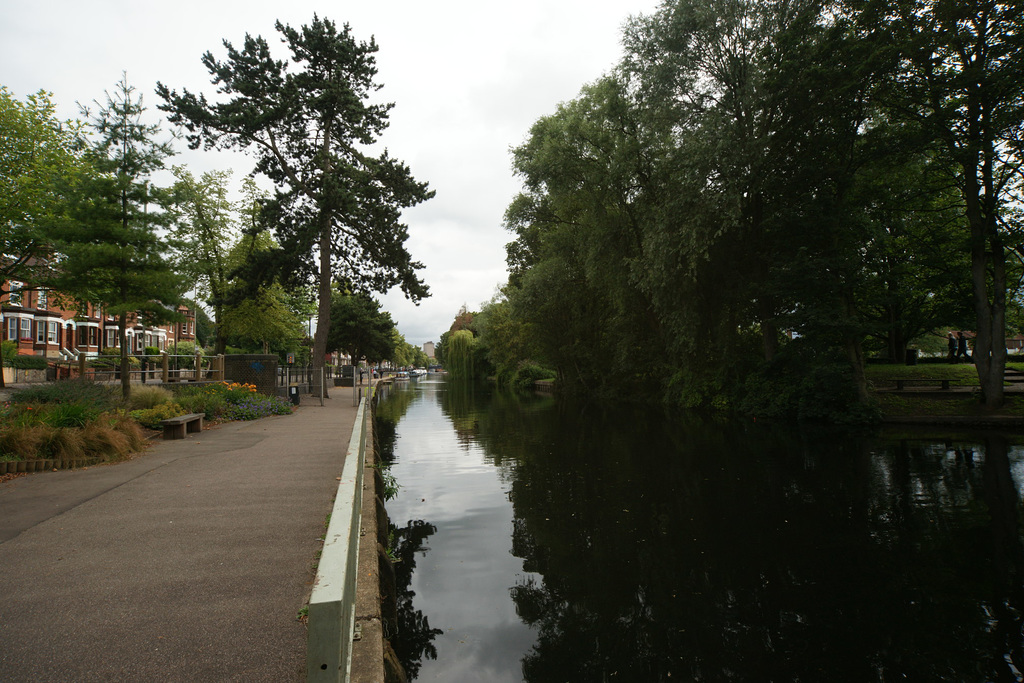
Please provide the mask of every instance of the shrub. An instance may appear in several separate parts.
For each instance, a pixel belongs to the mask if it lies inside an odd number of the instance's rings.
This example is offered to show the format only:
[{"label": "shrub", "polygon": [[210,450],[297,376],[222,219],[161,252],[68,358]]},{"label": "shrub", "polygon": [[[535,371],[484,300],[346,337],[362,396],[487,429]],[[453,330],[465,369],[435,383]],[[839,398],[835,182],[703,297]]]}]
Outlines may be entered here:
[{"label": "shrub", "polygon": [[15,392],[11,398],[11,402],[18,404],[81,403],[92,405],[101,411],[112,409],[117,403],[119,397],[113,388],[82,379],[74,379],[37,385]]},{"label": "shrub", "polygon": [[170,402],[166,402],[155,407],[146,409],[133,410],[129,414],[131,418],[141,425],[153,429],[160,429],[162,420],[185,414],[186,410],[181,406],[176,403]]},{"label": "shrub", "polygon": [[516,372],[511,382],[511,386],[516,389],[527,391],[533,389],[534,383],[538,380],[547,379],[551,379],[555,377],[555,373],[535,364],[531,364],[527,363],[520,366]]},{"label": "shrub", "polygon": [[17,356],[18,345],[16,341],[9,340],[0,342],[0,356],[2,359],[4,365],[8,365],[13,358]]},{"label": "shrub", "polygon": [[139,410],[150,409],[171,401],[175,397],[172,391],[159,386],[133,386],[128,403],[128,410]]},{"label": "shrub", "polygon": [[60,404],[54,404],[40,411],[40,421],[55,428],[82,427],[91,422],[96,420],[100,413],[98,409],[88,404],[82,403],[64,403]]},{"label": "shrub", "polygon": [[251,420],[274,415],[286,415],[292,413],[292,404],[287,400],[280,397],[254,393],[238,402],[229,403],[222,412],[222,417],[231,420]]},{"label": "shrub", "polygon": [[48,362],[47,358],[43,356],[27,355],[16,355],[7,362],[9,366],[17,369],[34,370],[45,370],[48,366]]},{"label": "shrub", "polygon": [[207,391],[205,387],[187,387],[178,391],[175,395],[174,401],[181,407],[184,413],[204,413],[207,419],[215,419],[222,410],[225,403],[224,397],[220,393]]}]

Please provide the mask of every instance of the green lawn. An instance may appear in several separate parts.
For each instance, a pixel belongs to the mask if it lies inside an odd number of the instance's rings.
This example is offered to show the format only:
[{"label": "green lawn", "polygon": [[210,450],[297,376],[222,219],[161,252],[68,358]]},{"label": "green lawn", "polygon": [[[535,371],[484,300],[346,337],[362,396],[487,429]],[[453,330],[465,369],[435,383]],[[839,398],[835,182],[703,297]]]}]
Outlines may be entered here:
[{"label": "green lawn", "polygon": [[[918,396],[911,394],[896,395],[882,392],[875,395],[884,414],[894,416],[978,416],[992,413],[979,402],[977,395],[967,395],[963,393],[950,393],[949,397],[927,396]],[[894,387],[896,378],[952,378],[952,386],[978,387],[976,368],[970,364],[953,365],[942,363],[930,363],[911,366],[899,365],[867,365],[866,376],[874,387]],[[996,414],[1018,416],[1024,416],[1024,397],[1008,396],[1003,407]],[[1024,363],[1007,364],[1008,369],[1024,370]]]},{"label": "green lawn", "polygon": [[[896,378],[955,378],[952,384],[956,386],[978,386],[978,379],[976,370],[973,364],[965,364],[929,363],[910,366],[893,364],[871,364],[866,366],[865,373],[868,380],[877,386],[894,386]],[[1008,363],[1006,369],[1024,370],[1024,363]]]}]

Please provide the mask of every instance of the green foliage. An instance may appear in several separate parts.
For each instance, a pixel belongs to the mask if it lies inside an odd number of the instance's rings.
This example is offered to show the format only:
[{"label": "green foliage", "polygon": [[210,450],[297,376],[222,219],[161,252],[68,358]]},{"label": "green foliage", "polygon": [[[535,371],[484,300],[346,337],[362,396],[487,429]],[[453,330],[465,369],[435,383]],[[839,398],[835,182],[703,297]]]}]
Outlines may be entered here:
[{"label": "green foliage", "polygon": [[270,396],[256,393],[245,396],[238,401],[228,401],[221,414],[224,419],[233,420],[252,420],[275,415],[290,415],[293,411],[292,405],[287,399],[276,396]]},{"label": "green foliage", "polygon": [[94,406],[102,411],[112,410],[117,404],[117,397],[111,387],[85,380],[73,379],[34,385],[14,392],[10,399],[13,404],[46,404],[79,403]]},{"label": "green foliage", "polygon": [[183,413],[203,413],[207,419],[213,420],[221,414],[226,403],[224,398],[221,394],[204,392],[200,387],[191,387],[177,392],[174,402],[181,407]]},{"label": "green foliage", "polygon": [[162,420],[186,414],[186,410],[179,404],[171,402],[166,402],[151,408],[133,410],[129,413],[131,417],[141,425],[153,429],[160,429]]},{"label": "green foliage", "polygon": [[554,379],[555,375],[553,371],[546,369],[534,364],[523,364],[516,372],[510,383],[512,388],[522,391],[529,391],[533,390],[535,382],[539,380],[543,380]]},{"label": "green foliage", "polygon": [[171,401],[174,395],[170,390],[159,386],[138,385],[134,385],[127,405],[129,410],[138,410],[154,408],[158,406]]},{"label": "green foliage", "polygon": [[327,351],[345,351],[358,361],[364,358],[372,365],[394,357],[396,327],[389,313],[381,310],[379,302],[369,295],[358,293],[350,294],[335,292],[332,296],[330,329],[328,333]]},{"label": "green foliage", "polygon": [[474,375],[474,350],[476,343],[474,336],[469,330],[458,330],[449,336],[446,348],[446,369],[452,378],[457,380],[472,379]]},{"label": "green foliage", "polygon": [[[83,108],[93,134],[86,155],[96,172],[79,188],[69,213],[71,220],[53,226],[48,235],[62,256],[60,269],[52,269],[46,285],[78,301],[80,308],[89,303],[103,306],[104,314],[117,318],[119,334],[123,339],[129,315],[141,314],[148,324],[175,319],[177,315],[166,306],[179,303],[184,287],[183,281],[171,268],[166,256],[169,245],[157,229],[167,224],[171,216],[165,209],[174,200],[170,194],[152,183],[151,176],[164,168],[163,161],[174,152],[168,142],[158,142],[159,127],[141,123],[144,110],[141,100],[123,76],[113,95],[107,93],[106,100],[95,113]],[[122,393],[126,399],[130,393],[127,346],[122,344],[120,354]]]},{"label": "green foliage", "polygon": [[8,365],[13,368],[22,369],[43,370],[48,367],[48,359],[42,356],[28,355],[16,355],[9,360]]},{"label": "green foliage", "polygon": [[9,365],[12,360],[18,355],[18,343],[12,340],[5,340],[0,343],[0,357],[2,357],[3,365]]},{"label": "green foliage", "polygon": [[81,124],[72,120],[62,121],[56,117],[56,106],[49,93],[42,91],[28,96],[24,101],[18,100],[6,86],[0,86],[0,169],[0,225],[4,226],[0,233],[0,282],[15,280],[38,282],[41,273],[39,267],[50,252],[47,230],[66,219],[70,193],[90,169],[79,153],[81,138]]},{"label": "green foliage", "polygon": [[60,403],[51,405],[48,410],[43,411],[42,422],[56,428],[77,427],[81,428],[94,421],[99,417],[100,410],[91,404],[79,403]]},{"label": "green foliage", "polygon": [[434,196],[425,183],[416,182],[407,166],[384,153],[371,157],[370,149],[386,126],[391,105],[376,102],[376,43],[356,41],[348,24],[339,29],[333,22],[314,16],[311,23],[296,29],[278,22],[276,27],[292,59],[269,60],[270,46],[262,36],[248,36],[240,50],[225,41],[228,57],[221,63],[209,52],[202,58],[225,100],[218,103],[185,91],[180,94],[159,83],[157,90],[172,123],[184,127],[190,145],[255,150],[257,169],[276,185],[274,196],[263,204],[257,227],[272,226],[281,246],[248,262],[253,282],[268,283],[276,277],[286,286],[317,283],[319,328],[314,336],[313,365],[322,368],[330,326],[332,282],[347,282],[361,290],[384,292],[396,287],[414,302],[428,295],[428,288],[416,273],[423,265],[413,260],[405,246],[409,229],[400,221],[402,210]]}]

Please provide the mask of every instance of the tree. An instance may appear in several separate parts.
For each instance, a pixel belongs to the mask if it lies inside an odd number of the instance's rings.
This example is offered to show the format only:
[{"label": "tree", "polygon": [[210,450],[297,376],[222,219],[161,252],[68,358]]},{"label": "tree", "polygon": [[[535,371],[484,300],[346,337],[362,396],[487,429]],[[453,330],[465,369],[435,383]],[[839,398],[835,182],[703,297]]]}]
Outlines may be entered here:
[{"label": "tree", "polygon": [[[51,254],[51,246],[45,234],[49,227],[66,219],[69,192],[88,169],[80,154],[81,140],[81,126],[78,121],[58,121],[50,94],[44,91],[31,95],[22,103],[6,87],[0,86],[0,173],[0,281],[24,281],[29,289],[38,284]],[[0,387],[5,386],[0,372]]]},{"label": "tree", "polygon": [[247,346],[253,344],[261,346],[263,353],[270,353],[271,345],[284,346],[302,337],[302,320],[287,306],[287,295],[282,286],[276,283],[258,288],[255,295],[247,298],[239,304],[225,311],[223,317],[225,326],[230,330],[231,338],[236,339]]},{"label": "tree", "polygon": [[389,358],[393,351],[395,325],[389,313],[380,309],[380,304],[370,296],[358,293],[347,293],[336,291],[332,301],[331,324],[327,342],[327,351],[345,351],[353,358],[353,364],[364,358],[370,363],[374,364]]},{"label": "tree", "polygon": [[227,195],[231,171],[211,171],[205,173],[197,180],[189,170],[180,166],[172,169],[177,180],[174,186],[176,197],[173,234],[179,246],[174,263],[177,271],[193,285],[198,296],[208,301],[213,308],[215,327],[214,354],[223,354],[226,348],[227,332],[224,319],[224,308],[233,270],[229,257],[232,247],[237,241],[233,208]]},{"label": "tree", "polygon": [[0,86],[0,183],[0,282],[7,280],[23,280],[33,283],[39,279],[38,267],[51,255],[51,247],[44,232],[53,225],[66,221],[70,191],[88,169],[81,155],[81,122],[57,119],[51,95],[44,91],[28,96],[24,102],[18,100],[6,87]]},{"label": "tree", "polygon": [[120,341],[122,394],[127,398],[130,394],[129,351],[126,334],[129,316],[141,315],[147,324],[176,319],[174,308],[180,302],[184,287],[179,276],[172,271],[167,256],[170,246],[158,234],[156,228],[168,224],[171,193],[153,185],[149,180],[153,173],[164,168],[164,160],[173,153],[169,142],[158,142],[159,126],[143,123],[142,118],[145,109],[124,75],[113,95],[107,93],[105,103],[93,115],[83,106],[82,112],[94,137],[85,155],[96,171],[76,193],[70,213],[71,221],[50,231],[61,257],[55,265],[49,286],[72,297],[82,305],[87,303],[102,307],[104,315],[116,316]]},{"label": "tree", "polygon": [[240,50],[225,41],[227,59],[221,63],[209,51],[201,59],[227,100],[215,103],[184,90],[179,94],[160,83],[157,89],[172,122],[186,127],[190,147],[256,148],[257,169],[276,185],[275,197],[265,206],[264,224],[274,227],[282,250],[275,253],[279,272],[289,274],[291,283],[303,278],[318,283],[318,324],[314,339],[314,367],[323,367],[330,325],[332,281],[345,281],[360,289],[384,292],[397,285],[414,302],[428,295],[427,287],[415,272],[423,266],[413,260],[404,245],[409,232],[400,221],[401,210],[434,196],[425,183],[416,182],[405,165],[389,157],[387,151],[374,158],[363,151],[385,131],[390,104],[370,104],[370,97],[380,88],[375,82],[377,44],[356,41],[347,23],[339,32],[334,23],[314,16],[312,23],[298,30],[275,23],[299,71],[289,72],[289,62],[274,60],[265,38],[248,36]]},{"label": "tree", "polygon": [[870,3],[860,15],[860,29],[867,36],[892,47],[896,66],[877,94],[890,116],[919,132],[921,146],[946,162],[936,168],[956,171],[951,178],[963,200],[963,219],[967,229],[976,327],[974,358],[985,403],[992,408],[1002,404],[1006,354],[1007,260],[1022,250],[1019,216],[1024,164],[1024,62],[1021,57],[1024,46],[1024,11],[1019,4],[993,0],[922,0],[896,3]]}]

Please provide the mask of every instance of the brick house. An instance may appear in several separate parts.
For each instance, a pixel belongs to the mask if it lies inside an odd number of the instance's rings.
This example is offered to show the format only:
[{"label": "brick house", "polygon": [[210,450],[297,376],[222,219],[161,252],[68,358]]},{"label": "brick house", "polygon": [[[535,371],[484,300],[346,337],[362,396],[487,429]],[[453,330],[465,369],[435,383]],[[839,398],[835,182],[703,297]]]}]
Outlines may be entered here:
[{"label": "brick house", "polygon": [[[120,348],[116,318],[104,315],[101,307],[88,306],[84,314],[61,307],[56,299],[48,291],[31,289],[23,282],[5,280],[0,287],[0,320],[2,324],[2,339],[17,342],[19,354],[44,356],[55,360],[76,358],[81,353],[91,356],[98,355],[103,348]],[[185,316],[185,322],[154,325],[147,325],[136,316],[130,316],[127,332],[131,353],[141,353],[147,345],[171,351],[177,342],[195,342],[195,312],[184,306],[179,306],[177,310]]]}]

